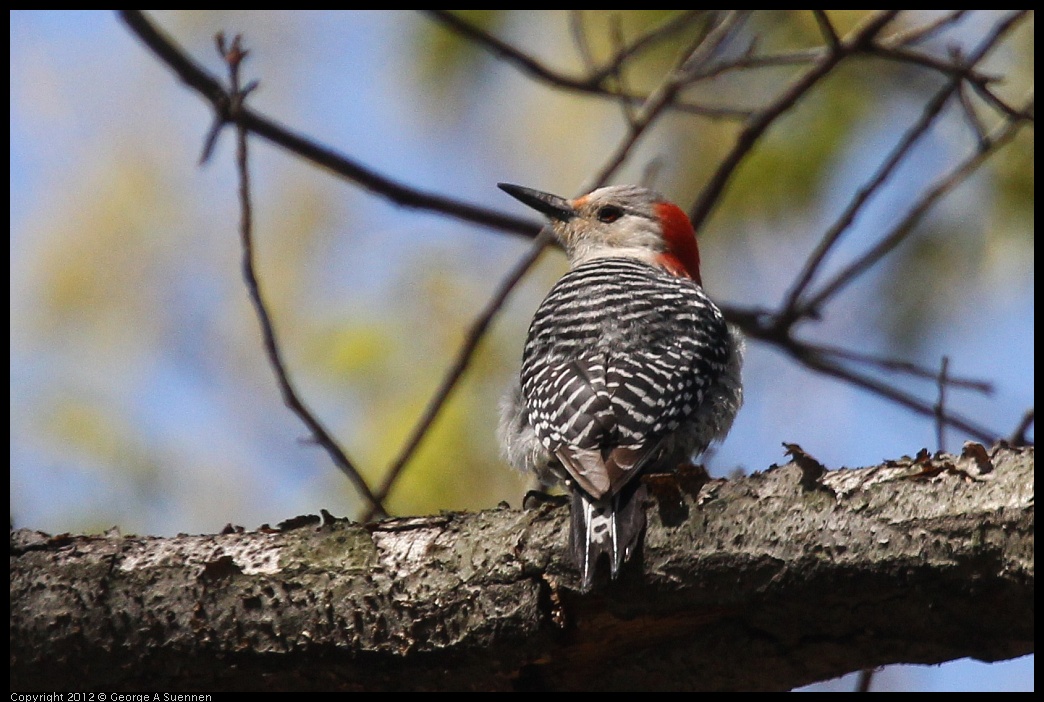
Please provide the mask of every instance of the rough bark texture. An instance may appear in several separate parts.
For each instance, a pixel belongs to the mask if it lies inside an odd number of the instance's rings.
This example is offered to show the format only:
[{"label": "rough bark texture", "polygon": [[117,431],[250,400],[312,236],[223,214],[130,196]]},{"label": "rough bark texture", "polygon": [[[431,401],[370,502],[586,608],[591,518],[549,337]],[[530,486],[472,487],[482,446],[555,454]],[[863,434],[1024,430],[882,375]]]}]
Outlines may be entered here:
[{"label": "rough bark texture", "polygon": [[822,471],[815,461],[792,446],[796,462],[735,480],[706,480],[697,473],[653,477],[645,549],[616,583],[602,583],[591,596],[579,596],[566,552],[568,509],[549,505],[526,511],[503,509],[359,525],[323,516],[252,532],[170,538],[52,535],[22,529],[11,534],[11,690],[116,690],[327,689],[348,690],[631,689],[780,690],[887,663],[935,663],[967,656],[992,662],[1033,652],[1033,448],[969,451],[963,456],[923,456],[857,470]]}]

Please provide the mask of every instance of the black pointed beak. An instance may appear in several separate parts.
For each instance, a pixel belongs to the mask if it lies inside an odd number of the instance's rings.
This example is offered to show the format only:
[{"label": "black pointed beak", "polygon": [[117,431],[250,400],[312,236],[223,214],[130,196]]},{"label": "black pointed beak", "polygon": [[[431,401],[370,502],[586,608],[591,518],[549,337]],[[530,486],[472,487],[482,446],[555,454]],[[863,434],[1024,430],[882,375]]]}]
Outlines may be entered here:
[{"label": "black pointed beak", "polygon": [[567,221],[576,216],[576,211],[567,200],[558,196],[526,187],[505,183],[497,183],[500,189],[527,205],[555,220]]}]

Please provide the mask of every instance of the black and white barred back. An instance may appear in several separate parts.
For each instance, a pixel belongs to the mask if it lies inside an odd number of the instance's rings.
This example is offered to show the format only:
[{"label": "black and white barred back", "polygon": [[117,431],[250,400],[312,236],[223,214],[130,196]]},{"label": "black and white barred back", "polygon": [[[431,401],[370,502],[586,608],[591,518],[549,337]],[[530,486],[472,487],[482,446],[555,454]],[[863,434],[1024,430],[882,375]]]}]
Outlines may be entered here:
[{"label": "black and white barred back", "polygon": [[[722,314],[693,280],[675,275],[650,264],[631,258],[600,258],[574,268],[559,280],[535,314],[523,355],[520,385],[530,422],[542,443],[553,453],[563,449],[599,449],[605,451],[618,447],[653,450],[658,440],[673,433],[699,409],[709,389],[726,371],[732,351],[730,334]],[[702,451],[713,436],[685,448],[690,452]]]}]

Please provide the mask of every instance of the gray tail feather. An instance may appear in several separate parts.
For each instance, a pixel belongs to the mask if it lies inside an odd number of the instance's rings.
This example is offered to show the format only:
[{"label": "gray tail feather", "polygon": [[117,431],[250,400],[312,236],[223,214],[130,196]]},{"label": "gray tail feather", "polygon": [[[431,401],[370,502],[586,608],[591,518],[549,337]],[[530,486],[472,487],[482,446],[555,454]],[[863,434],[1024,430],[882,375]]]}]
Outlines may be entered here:
[{"label": "gray tail feather", "polygon": [[594,582],[598,562],[604,553],[608,558],[611,578],[616,579],[621,567],[632,555],[640,543],[646,526],[645,504],[648,492],[640,480],[634,480],[619,493],[603,501],[595,501],[580,489],[573,489],[571,509],[570,551],[581,574],[581,590],[585,592],[590,590]]}]

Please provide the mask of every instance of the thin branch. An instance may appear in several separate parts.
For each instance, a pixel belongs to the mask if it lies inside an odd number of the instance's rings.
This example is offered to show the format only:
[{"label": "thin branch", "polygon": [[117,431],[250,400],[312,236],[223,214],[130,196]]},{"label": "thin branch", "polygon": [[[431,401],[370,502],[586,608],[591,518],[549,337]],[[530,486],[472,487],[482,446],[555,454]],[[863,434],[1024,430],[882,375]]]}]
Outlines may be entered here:
[{"label": "thin branch", "polygon": [[962,19],[970,10],[955,10],[935,20],[918,27],[902,30],[883,38],[883,42],[895,46],[903,46],[925,41]]},{"label": "thin branch", "polygon": [[739,31],[750,15],[749,11],[727,11],[718,19],[717,15],[706,33],[682,53],[688,55],[677,72],[676,80],[681,84],[690,84],[702,79],[710,73],[718,57],[728,43]]},{"label": "thin branch", "polygon": [[945,452],[945,432],[946,424],[944,420],[945,416],[945,412],[946,390],[949,383],[948,371],[949,369],[949,357],[945,355],[942,358],[941,365],[937,380],[938,393],[936,407],[936,451]]},{"label": "thin branch", "polygon": [[712,55],[741,23],[746,15],[731,10],[723,19],[704,36],[699,37],[682,52],[680,60],[675,67],[649,97],[631,123],[628,133],[607,160],[605,164],[590,180],[583,190],[587,192],[593,189],[590,185],[605,183],[624,162],[639,139],[660,114],[672,104],[681,88],[687,83],[699,62]]},{"label": "thin branch", "polygon": [[[578,19],[576,13],[570,13],[570,27],[588,71],[586,76],[571,75],[550,67],[529,54],[448,11],[426,10],[427,14],[450,30],[458,33],[534,78],[558,88],[623,99],[632,104],[646,102],[650,96],[624,91],[613,91],[605,83],[606,79],[618,75],[620,66],[628,59],[646,47],[687,27],[708,12],[703,10],[691,10],[674,16],[631,43],[617,48],[612,58],[600,68],[596,67],[584,40],[578,36]],[[730,71],[806,64],[821,61],[827,53],[836,48],[841,48],[839,43],[835,46],[828,38],[828,48],[815,48],[762,56],[745,56],[715,66],[706,72],[693,76],[694,79],[704,79],[717,76]],[[912,52],[904,56],[892,41],[888,46],[880,46],[881,54],[923,64],[945,73],[953,73],[952,65],[936,59]],[[822,11],[813,11],[828,35],[840,42],[829,21]],[[709,109],[675,102],[670,108],[698,112]],[[743,116],[745,111],[721,110],[717,116]],[[877,45],[866,49],[878,50]]]},{"label": "thin branch", "polygon": [[973,83],[971,88],[996,109],[1011,119],[1030,122],[1035,122],[1034,106],[1034,102],[1032,98],[1032,92],[1024,107],[1015,107],[995,94],[991,89],[984,85]]},{"label": "thin branch", "polygon": [[723,160],[691,209],[689,217],[698,232],[720,198],[736,169],[758,140],[776,119],[796,104],[797,100],[821,79],[833,70],[840,61],[849,54],[864,49],[889,22],[899,13],[898,9],[876,13],[861,27],[855,30],[849,39],[842,41],[838,49],[825,55],[821,60],[795,81],[770,105],[753,116],[742,129],[733,147]]},{"label": "thin branch", "polygon": [[832,52],[838,51],[841,47],[841,41],[827,15],[825,10],[812,10],[813,14],[828,49]]},{"label": "thin branch", "polygon": [[822,60],[829,53],[823,46],[805,49],[771,54],[756,55],[751,48],[742,55],[714,66],[709,70],[700,74],[698,79],[714,78],[729,72],[753,69],[767,69],[814,64]]},{"label": "thin branch", "polygon": [[998,41],[1001,37],[1030,15],[1028,10],[1014,11],[996,25],[993,31],[967,61],[960,61],[959,57],[945,61],[910,50],[893,40],[887,39],[872,48],[876,55],[906,62],[919,63],[944,72],[960,73],[980,96],[997,110],[1013,119],[1033,121],[1034,117],[1032,110],[1027,108],[1019,109],[1013,107],[994,93],[990,87],[991,83],[998,82],[1000,78],[979,73],[971,70]]},{"label": "thin branch", "polygon": [[[619,14],[614,13],[610,20],[610,40],[620,53],[624,44],[623,30]],[[625,120],[631,129],[636,121],[636,115],[633,103],[622,97],[618,102]],[[616,65],[612,75],[618,90],[622,94],[628,92],[622,63]]]},{"label": "thin branch", "polygon": [[916,143],[927,131],[941,113],[943,107],[960,85],[960,77],[954,77],[927,103],[918,120],[903,136],[873,176],[861,186],[842,213],[825,233],[807,261],[785,298],[779,316],[779,324],[790,325],[798,318],[796,311],[800,297],[811,283],[817,271],[841,236],[850,226],[871,196],[881,188],[908,155]]},{"label": "thin branch", "polygon": [[[924,368],[908,361],[886,358],[831,346],[823,345],[808,345],[812,349],[823,354],[833,356],[886,371],[905,374],[915,377],[928,380],[937,380],[938,372]],[[947,375],[947,383],[951,387],[969,390],[987,395],[992,393],[994,389],[990,382],[982,380],[967,378],[961,378]]]},{"label": "thin branch", "polygon": [[986,148],[988,141],[988,130],[983,124],[977,113],[967,89],[966,84],[961,83],[957,93],[962,110],[971,129],[975,135],[977,140],[979,149]]},{"label": "thin branch", "polygon": [[947,76],[958,76],[973,84],[986,85],[1001,80],[998,76],[982,73],[971,69],[971,64],[960,61],[954,61],[953,58],[946,59],[926,54],[920,51],[890,47],[882,43],[876,43],[868,49],[868,53],[891,61],[919,66],[931,69]]},{"label": "thin branch", "polygon": [[[535,236],[541,224],[535,220],[516,217],[404,185],[325,146],[295,133],[245,107],[236,111],[235,121],[249,131],[371,191],[401,206],[437,212],[479,225],[530,237]],[[202,95],[227,122],[230,97],[220,84],[189,57],[168,37],[156,28],[140,10],[119,10],[120,17],[151,51],[178,74],[183,81]]]},{"label": "thin branch", "polygon": [[583,24],[582,10],[570,10],[568,14],[570,30],[579,55],[588,73],[592,73],[596,70],[594,57],[587,40],[586,33]]},{"label": "thin branch", "polygon": [[550,68],[523,51],[446,10],[423,10],[429,17],[448,29],[468,39],[526,74],[559,87],[585,92],[605,92],[601,86],[602,78],[592,77],[575,77]]},{"label": "thin branch", "polygon": [[[901,362],[889,362],[859,353],[833,347],[807,343],[792,336],[790,328],[777,325],[773,314],[765,310],[721,306],[729,322],[739,327],[748,339],[757,339],[776,347],[812,371],[832,376],[906,408],[919,415],[932,419],[937,417],[934,403],[920,399],[904,390],[851,367],[852,363],[877,368],[894,364],[896,369],[922,377],[935,378],[938,374],[925,372],[910,364],[912,368],[903,368]],[[944,413],[943,422],[985,443],[992,443],[1000,435],[955,413]],[[951,379],[950,384],[984,392],[993,390],[988,384],[964,379]]]},{"label": "thin branch", "polygon": [[[799,303],[800,298],[804,294],[827,255],[850,225],[871,196],[881,188],[908,155],[917,141],[924,135],[940,114],[945,104],[955,93],[959,94],[965,80],[969,80],[975,65],[981,62],[1021,17],[1022,13],[1014,13],[997,25],[972,53],[966,62],[955,58],[953,64],[954,72],[951,78],[927,103],[918,120],[904,135],[878,170],[857,192],[841,215],[823,236],[785,298],[777,318],[777,323],[787,327],[803,316],[818,314],[818,305]],[[985,135],[979,134],[980,150],[988,149],[989,141]],[[912,227],[904,230],[904,236],[911,231]],[[890,246],[898,245],[898,237]],[[882,251],[874,261],[887,251]]]},{"label": "thin branch", "polygon": [[856,685],[854,692],[870,692],[871,684],[877,669],[870,668],[861,670],[859,673]]},{"label": "thin branch", "polygon": [[[236,131],[237,143],[236,161],[239,178],[240,209],[241,221],[240,230],[243,253],[242,270],[250,299],[260,323],[265,349],[278,381],[284,404],[294,412],[310,430],[317,443],[325,449],[336,465],[369,503],[371,512],[380,517],[388,516],[380,501],[375,497],[357,469],[322,424],[300,399],[289,377],[276,336],[275,329],[262,295],[255,268],[252,228],[252,212],[248,158],[248,131],[240,124]],[[228,114],[233,120],[250,88],[241,90],[239,72],[241,64],[248,52],[241,48],[240,37],[236,36],[231,45],[227,45],[222,34],[217,37],[218,48],[230,68],[231,99],[228,105]]]},{"label": "thin branch", "polygon": [[1006,101],[995,94],[988,86],[978,83],[972,83],[972,89],[996,109],[1011,119],[1033,122],[1035,121],[1034,106],[1032,98],[1021,108],[1011,105]]},{"label": "thin branch", "polygon": [[877,44],[870,50],[874,55],[890,60],[927,67],[947,75],[960,75],[980,97],[996,110],[1011,118],[1034,121],[1033,111],[1015,108],[995,93],[991,87],[993,83],[1001,82],[1001,77],[969,70],[965,64],[951,60],[946,60],[927,55],[920,52],[889,48]]},{"label": "thin branch", "polygon": [[[782,347],[810,369],[824,374],[834,376],[893,402],[927,418],[934,419],[939,416],[933,403],[924,401],[905,391],[836,363],[829,361],[816,353],[809,353],[802,347],[792,348]],[[986,444],[992,444],[999,437],[995,432],[983,427],[960,415],[951,412],[941,414],[943,422]]]},{"label": "thin branch", "polygon": [[[635,104],[647,101],[649,96],[624,93],[612,90],[606,85],[606,80],[616,73],[624,60],[634,55],[639,48],[643,48],[685,26],[692,20],[686,15],[658,30],[654,30],[631,46],[622,50],[603,67],[584,77],[573,76],[549,67],[529,54],[460,18],[451,12],[439,10],[425,10],[424,12],[450,30],[458,33],[530,77],[557,88],[610,98],[626,100]],[[675,109],[712,118],[744,119],[747,115],[746,111],[709,107],[688,103],[676,102],[671,106]]]},{"label": "thin branch", "polygon": [[1008,439],[1009,443],[1013,446],[1026,446],[1029,442],[1026,435],[1030,428],[1035,423],[1035,414],[1034,409],[1029,409],[1024,414],[1019,424]]},{"label": "thin branch", "polygon": [[604,75],[616,75],[624,62],[641,51],[670,36],[687,28],[706,14],[705,10],[682,11],[666,20],[660,25],[651,29],[645,34],[640,36],[628,45],[620,45],[612,57],[600,71]]},{"label": "thin branch", "polygon": [[809,299],[797,306],[794,313],[800,316],[816,316],[823,304],[866,272],[907,238],[935,203],[974,173],[987,158],[1013,139],[1024,123],[1010,120],[992,134],[987,146],[979,150],[931,188],[895,227],[873,247],[846,267]]},{"label": "thin branch", "polygon": [[[968,70],[960,64],[900,45],[887,37],[876,39],[863,47],[863,52],[893,61],[928,68],[946,76],[961,74],[970,82],[978,87],[984,87],[1000,80],[1000,77]],[[822,46],[771,54],[755,55],[751,52],[714,66],[706,72],[699,75],[698,79],[715,78],[730,72],[757,69],[767,69],[814,64],[823,60],[825,56],[838,49],[827,46]]]},{"label": "thin branch", "polygon": [[[536,237],[526,253],[505,278],[469,330],[453,364],[445,375],[441,383],[396,459],[391,464],[377,492],[377,498],[382,501],[387,498],[399,477],[423,440],[468,366],[492,319],[502,307],[507,298],[552,241],[551,228],[545,225]],[[374,517],[372,509],[363,519],[367,521]]]},{"label": "thin branch", "polygon": [[[605,80],[615,74],[624,62],[646,48],[688,26],[702,12],[690,10],[674,16],[628,45],[618,47],[613,56],[603,67],[597,68],[591,65],[589,75],[581,77],[573,76],[549,67],[525,52],[446,10],[423,10],[426,14],[446,28],[467,38],[499,58],[513,65],[524,73],[557,87],[579,91],[607,95],[612,93],[605,87]],[[578,42],[587,61],[591,61],[590,53],[584,50],[587,42]],[[578,24],[575,15],[572,21],[575,37]],[[633,99],[642,100],[640,96],[629,96]]]}]

